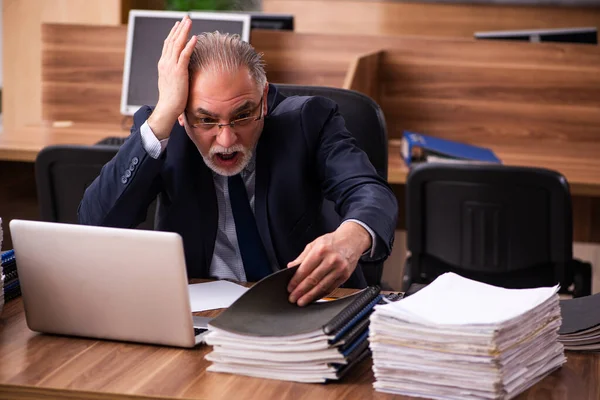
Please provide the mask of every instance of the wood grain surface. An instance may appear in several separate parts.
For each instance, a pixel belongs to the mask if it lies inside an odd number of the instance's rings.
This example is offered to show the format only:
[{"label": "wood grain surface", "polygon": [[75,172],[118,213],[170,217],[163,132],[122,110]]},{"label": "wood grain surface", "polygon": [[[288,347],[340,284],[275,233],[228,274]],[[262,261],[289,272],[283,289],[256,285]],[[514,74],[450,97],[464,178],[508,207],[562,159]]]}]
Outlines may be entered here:
[{"label": "wood grain surface", "polygon": [[[600,159],[600,50],[598,46],[483,42],[461,39],[307,34],[255,30],[251,40],[257,50],[264,53],[269,79],[276,82],[343,87],[348,85],[376,96],[383,109],[390,139],[398,139],[405,129],[491,147],[506,164],[543,167],[557,170],[567,177],[574,195],[575,239],[585,241],[600,241]],[[59,24],[43,24],[42,29],[43,108],[47,123],[3,132],[0,136],[0,160],[33,161],[42,147],[57,143],[93,144],[105,136],[127,136],[130,121],[120,115],[119,108],[126,27],[117,27]],[[389,181],[393,184],[404,184],[407,170],[395,149],[389,152]],[[68,121],[72,127],[52,128],[54,121]]]},{"label": "wood grain surface", "polygon": [[[249,398],[272,399],[290,398],[297,399],[401,399],[408,398],[375,392],[372,387],[373,379],[370,359],[363,361],[339,382],[327,384],[305,384],[240,376],[206,371],[209,363],[203,356],[211,349],[207,346],[186,349],[40,334],[30,331],[26,325],[22,300],[19,298],[8,303],[0,317],[0,399],[121,399],[150,398],[173,399],[242,399]],[[567,364],[521,395],[517,399],[560,399],[597,400],[600,395],[600,386],[597,378],[600,371],[600,354],[567,353]],[[217,310],[202,315],[217,315]]]},{"label": "wood grain surface", "polygon": [[294,14],[296,32],[309,33],[380,35],[390,36],[401,35],[412,35],[470,38],[478,31],[539,29],[600,26],[600,6],[577,6],[565,7],[553,5],[512,5],[492,4],[474,4],[468,1],[445,4],[433,1],[375,0],[262,0],[263,10],[267,12]]}]

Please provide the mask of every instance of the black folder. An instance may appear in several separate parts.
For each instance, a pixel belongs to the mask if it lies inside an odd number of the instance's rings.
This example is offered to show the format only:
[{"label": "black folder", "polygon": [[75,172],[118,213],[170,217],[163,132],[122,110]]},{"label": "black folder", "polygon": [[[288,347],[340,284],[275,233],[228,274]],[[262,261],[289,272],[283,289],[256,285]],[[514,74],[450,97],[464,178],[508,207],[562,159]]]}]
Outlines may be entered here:
[{"label": "black folder", "polygon": [[288,297],[287,285],[298,267],[284,269],[271,275],[260,281],[245,293],[226,310],[210,322],[211,327],[244,336],[269,337],[311,336],[322,335],[339,340],[359,322],[365,318],[380,299],[380,287],[372,286],[351,295],[331,301],[317,302],[301,307],[289,302]]}]

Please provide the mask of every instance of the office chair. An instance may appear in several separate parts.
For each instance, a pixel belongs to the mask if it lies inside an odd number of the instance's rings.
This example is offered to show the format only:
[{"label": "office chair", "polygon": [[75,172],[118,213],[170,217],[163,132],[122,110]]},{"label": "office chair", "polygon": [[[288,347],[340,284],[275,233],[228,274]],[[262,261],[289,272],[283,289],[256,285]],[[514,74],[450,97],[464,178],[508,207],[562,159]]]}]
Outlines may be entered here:
[{"label": "office chair", "polygon": [[551,170],[490,164],[465,164],[425,163],[413,167],[408,175],[406,187],[407,246],[410,254],[406,262],[402,290],[407,290],[413,284],[427,284],[443,273],[450,271],[472,279],[503,287],[516,288],[561,285],[561,292],[579,297],[591,294],[591,264],[572,259],[572,213],[570,192],[566,178]]},{"label": "office chair", "polygon": [[[74,145],[55,145],[46,147],[39,152],[35,162],[35,169],[36,183],[40,208],[40,218],[45,221],[68,223],[78,223],[77,210],[85,190],[99,174],[104,164],[111,160],[118,151],[118,146],[98,145],[94,146]],[[137,228],[143,229],[153,229],[154,208],[150,207],[147,220]]]},{"label": "office chair", "polygon": [[[308,96],[317,95],[329,98],[338,104],[340,113],[343,117],[347,128],[356,140],[357,144],[366,154],[378,173],[383,179],[387,180],[388,170],[388,145],[386,124],[383,112],[378,104],[371,98],[359,92],[339,88],[312,86],[277,84],[280,92],[287,96]],[[369,285],[380,285],[383,271],[383,262],[373,263],[360,262],[366,280]],[[326,200],[323,206],[323,215],[328,225],[334,229],[339,225],[340,219],[339,215],[335,212],[333,202]]]}]

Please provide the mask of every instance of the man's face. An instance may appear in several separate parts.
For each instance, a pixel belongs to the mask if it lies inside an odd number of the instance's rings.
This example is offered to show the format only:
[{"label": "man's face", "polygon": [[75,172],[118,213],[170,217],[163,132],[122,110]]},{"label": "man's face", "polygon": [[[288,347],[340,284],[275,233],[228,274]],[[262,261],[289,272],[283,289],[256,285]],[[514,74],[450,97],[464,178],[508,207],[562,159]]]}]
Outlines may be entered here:
[{"label": "man's face", "polygon": [[[188,135],[198,149],[208,167],[220,175],[230,176],[235,175],[242,171],[251,159],[264,125],[263,117],[266,113],[268,84],[263,88],[259,88],[245,67],[234,73],[227,73],[212,70],[194,73],[190,84],[189,95],[186,110],[178,119],[180,125],[184,126]],[[218,124],[226,124],[234,122],[234,127],[228,125],[218,126]]]}]

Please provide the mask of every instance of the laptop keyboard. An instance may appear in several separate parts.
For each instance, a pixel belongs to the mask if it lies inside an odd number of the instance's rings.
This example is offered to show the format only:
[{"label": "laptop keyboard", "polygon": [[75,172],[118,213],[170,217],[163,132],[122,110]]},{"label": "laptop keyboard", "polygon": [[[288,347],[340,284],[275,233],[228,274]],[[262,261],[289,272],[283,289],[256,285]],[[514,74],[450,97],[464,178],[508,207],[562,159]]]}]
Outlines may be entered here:
[{"label": "laptop keyboard", "polygon": [[199,328],[194,327],[194,336],[196,336],[203,333],[207,331],[207,329]]}]

